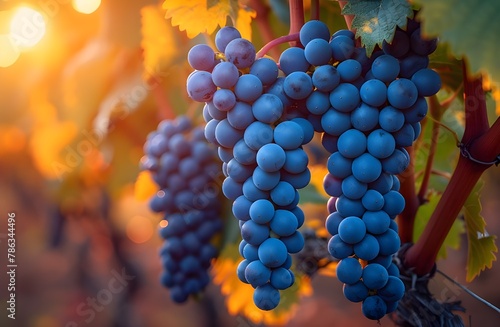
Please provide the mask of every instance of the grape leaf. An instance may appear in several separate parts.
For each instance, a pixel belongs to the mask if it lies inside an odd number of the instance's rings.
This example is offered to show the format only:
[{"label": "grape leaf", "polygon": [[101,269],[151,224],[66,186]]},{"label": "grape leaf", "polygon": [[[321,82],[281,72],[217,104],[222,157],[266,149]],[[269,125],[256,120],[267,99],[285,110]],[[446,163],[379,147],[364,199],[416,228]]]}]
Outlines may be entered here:
[{"label": "grape leaf", "polygon": [[226,303],[228,311],[231,315],[242,315],[253,324],[280,325],[285,325],[293,315],[297,309],[297,303],[300,298],[304,296],[310,296],[312,293],[312,288],[308,277],[295,272],[295,282],[291,287],[281,292],[281,297],[280,304],[274,309],[270,311],[263,311],[257,308],[253,302],[253,288],[248,284],[241,282],[238,278],[236,272],[239,263],[242,259],[238,252],[238,243],[232,243],[225,246],[213,266],[212,271],[214,284],[220,285],[221,292],[226,298]]},{"label": "grape leaf", "polygon": [[500,31],[500,21],[496,17],[500,9],[500,2],[496,0],[475,1],[445,0],[438,1],[432,0],[416,0],[415,2],[423,6],[419,15],[422,21],[422,29],[425,35],[434,36],[439,36],[440,41],[448,42],[453,53],[457,56],[465,55],[472,73],[487,72],[497,84],[500,84],[500,68],[497,55],[500,51],[500,45],[498,41],[498,31]]},{"label": "grape leaf", "polygon": [[496,236],[488,234],[486,230],[486,224],[483,217],[481,215],[481,210],[480,195],[483,182],[479,181],[464,204],[463,209],[464,218],[466,223],[468,242],[469,244],[468,249],[466,282],[470,282],[484,270],[487,268],[491,268],[493,263],[496,259],[495,253],[498,253],[498,249],[495,243]]},{"label": "grape leaf", "polygon": [[248,38],[248,34],[250,29],[249,24],[251,18],[255,17],[255,12],[249,9],[244,8],[240,11],[240,6],[238,0],[190,0],[186,1],[182,0],[168,0],[163,2],[163,8],[166,9],[166,18],[171,20],[173,26],[178,26],[181,31],[186,31],[188,37],[193,38],[202,33],[212,34],[219,26],[222,27],[226,25],[228,15],[232,19],[233,23],[240,29],[245,29],[245,36],[242,32],[243,37]]},{"label": "grape leaf", "polygon": [[[414,228],[414,233],[413,237],[416,242],[419,238],[436,207],[438,203],[441,198],[441,194],[434,191],[430,191],[428,195],[428,202],[420,206],[417,212]],[[458,250],[460,246],[461,235],[465,232],[464,227],[463,221],[456,219],[453,224],[440,249],[438,253],[438,258],[447,258],[447,248]]]},{"label": "grape leaf", "polygon": [[362,45],[366,47],[367,54],[369,57],[377,45],[382,46],[384,40],[391,43],[397,26],[403,29],[407,26],[407,17],[412,18],[413,12],[411,7],[407,0],[350,0],[345,6],[341,13],[345,15],[354,15],[351,28],[356,29],[356,37],[360,37]]}]

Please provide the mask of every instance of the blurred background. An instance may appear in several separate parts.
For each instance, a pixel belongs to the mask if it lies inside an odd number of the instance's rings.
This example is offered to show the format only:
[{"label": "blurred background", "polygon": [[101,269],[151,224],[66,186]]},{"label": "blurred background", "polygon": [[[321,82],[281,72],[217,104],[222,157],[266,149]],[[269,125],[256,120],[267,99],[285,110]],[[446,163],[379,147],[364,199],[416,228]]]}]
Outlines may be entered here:
[{"label": "blurred background", "polygon": [[[102,327],[188,327],[249,327],[265,325],[241,314],[230,314],[219,285],[210,285],[205,295],[184,305],[174,304],[159,282],[161,268],[157,252],[161,243],[156,228],[161,217],[150,212],[147,201],[134,188],[139,171],[138,166],[146,136],[162,120],[187,112],[195,121],[202,122],[200,106],[189,102],[184,90],[185,80],[190,71],[184,58],[193,43],[208,42],[202,37],[190,40],[165,20],[163,11],[156,1],[80,0],[49,0],[13,1],[4,0],[0,5],[0,301],[0,326],[53,327],[97,326]],[[359,305],[344,300],[341,284],[334,278],[317,274],[311,281],[311,290],[304,292],[286,326],[373,326],[378,323],[363,318]],[[429,284],[439,300],[461,300],[467,311],[462,317],[470,326],[499,326],[500,316],[451,283],[438,276]],[[492,168],[485,175],[485,184],[481,200],[489,234],[500,235],[499,211],[500,177],[498,169]],[[16,217],[16,321],[7,318],[7,244],[7,218],[12,211]],[[495,265],[466,286],[495,305],[500,306],[499,266]],[[449,250],[447,259],[440,261],[439,268],[460,283],[465,284],[466,240],[464,235],[460,250]],[[287,23],[274,19],[272,26],[277,35],[287,34]],[[337,4],[332,3],[322,15],[338,14]],[[392,322],[385,317],[380,323],[384,326],[393,326]],[[255,32],[255,44],[263,44]]]}]

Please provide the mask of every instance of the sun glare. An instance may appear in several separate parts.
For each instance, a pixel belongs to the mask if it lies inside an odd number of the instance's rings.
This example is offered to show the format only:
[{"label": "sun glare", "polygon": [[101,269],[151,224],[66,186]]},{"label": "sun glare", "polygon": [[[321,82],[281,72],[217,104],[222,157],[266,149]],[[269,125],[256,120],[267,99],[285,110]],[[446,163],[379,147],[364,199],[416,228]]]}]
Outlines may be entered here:
[{"label": "sun glare", "polygon": [[147,242],[154,234],[154,228],[152,222],[148,218],[141,216],[137,215],[132,217],[128,223],[126,227],[126,233],[129,239],[133,242],[139,244]]},{"label": "sun glare", "polygon": [[14,45],[11,39],[8,35],[0,35],[0,67],[8,67],[15,63],[18,58],[19,58],[20,54],[19,50]]},{"label": "sun glare", "polygon": [[101,0],[72,0],[72,5],[75,10],[81,13],[86,14],[90,14],[97,10],[101,4]]},{"label": "sun glare", "polygon": [[10,37],[14,45],[20,50],[33,47],[40,42],[46,32],[46,24],[42,15],[35,10],[28,7],[20,7],[13,15],[10,26]]}]

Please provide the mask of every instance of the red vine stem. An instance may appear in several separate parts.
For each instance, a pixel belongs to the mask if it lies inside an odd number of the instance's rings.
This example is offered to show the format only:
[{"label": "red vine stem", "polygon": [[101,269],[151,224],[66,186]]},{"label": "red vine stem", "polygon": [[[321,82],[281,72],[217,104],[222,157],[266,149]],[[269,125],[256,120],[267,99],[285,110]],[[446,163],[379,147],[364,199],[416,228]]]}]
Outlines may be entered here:
[{"label": "red vine stem", "polygon": [[256,57],[256,58],[260,58],[267,54],[267,52],[271,50],[273,48],[280,45],[281,44],[289,42],[299,42],[299,33],[295,33],[288,35],[279,37],[273,40],[265,45],[257,52]]},{"label": "red vine stem", "polygon": [[311,1],[310,18],[312,20],[319,20],[320,16],[320,9],[319,0],[313,0]]},{"label": "red vine stem", "polygon": [[[467,198],[483,172],[492,165],[481,164],[462,156],[460,156],[452,177],[422,234],[418,241],[406,251],[405,266],[412,269],[418,275],[422,276],[430,272],[434,265],[439,250]],[[474,159],[486,162],[492,162],[500,152],[500,122],[499,118],[489,129],[486,109],[486,105],[481,78],[469,79],[464,64],[464,74],[465,114],[466,124],[462,142],[468,146],[469,152]]]},{"label": "red vine stem", "polygon": [[[290,12],[290,26],[289,35],[295,34],[299,32],[305,21],[304,18],[304,13],[303,0],[289,0]],[[301,42],[293,40],[295,41],[290,42],[290,46],[297,46]]]},{"label": "red vine stem", "polygon": [[[344,15],[344,17],[347,27],[347,29],[352,30],[352,22],[354,18],[354,16],[352,15]],[[349,1],[338,1],[339,5],[341,9],[342,10],[347,3]]]}]

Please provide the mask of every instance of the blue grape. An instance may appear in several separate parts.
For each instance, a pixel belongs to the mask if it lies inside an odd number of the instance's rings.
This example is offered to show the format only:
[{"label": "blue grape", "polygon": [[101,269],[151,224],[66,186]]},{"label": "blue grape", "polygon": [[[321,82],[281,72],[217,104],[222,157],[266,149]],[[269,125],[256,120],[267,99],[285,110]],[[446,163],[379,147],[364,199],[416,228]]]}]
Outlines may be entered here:
[{"label": "blue grape", "polygon": [[387,306],[384,300],[380,296],[376,295],[369,295],[362,303],[362,312],[368,319],[377,320],[381,319],[385,315],[387,311]]},{"label": "blue grape", "polygon": [[193,69],[197,70],[210,72],[214,67],[217,63],[215,59],[215,54],[213,50],[208,45],[202,44],[197,44],[190,49],[188,53],[188,62]]},{"label": "blue grape", "polygon": [[384,55],[386,54],[380,56],[374,60],[371,67],[371,71],[374,77],[379,80],[383,82],[388,83],[395,80],[398,75],[400,71],[400,67],[399,63],[397,59],[390,55]]},{"label": "blue grape", "polygon": [[340,83],[330,94],[329,98],[331,103],[332,107],[339,111],[344,112],[350,112],[356,108],[359,104],[360,100],[359,91],[355,86],[349,83]]},{"label": "blue grape", "polygon": [[257,287],[254,292],[253,299],[254,302],[259,309],[268,311],[273,309],[279,304],[280,300],[280,294],[278,290],[274,287],[267,283],[267,284]]},{"label": "blue grape", "polygon": [[270,222],[270,227],[272,231],[276,234],[280,236],[289,236],[294,234],[298,226],[298,222],[294,214],[287,210],[279,209],[275,211],[274,216]]},{"label": "blue grape", "polygon": [[229,42],[226,46],[224,51],[227,61],[232,63],[239,69],[251,67],[255,60],[256,51],[254,45],[249,41],[245,39],[241,38],[236,38]]},{"label": "blue grape", "polygon": [[371,234],[367,233],[364,238],[353,246],[354,251],[355,255],[361,259],[368,261],[376,258],[379,254],[383,254],[380,251],[380,246],[378,241],[376,237]]},{"label": "blue grape", "polygon": [[252,103],[259,98],[262,94],[263,90],[263,86],[261,80],[257,76],[249,74],[241,75],[234,87],[234,92],[238,98],[240,100],[248,103]]},{"label": "blue grape", "polygon": [[218,109],[218,110],[227,112],[228,111],[234,107],[236,103],[236,97],[232,91],[231,90],[223,89],[219,89],[214,93],[212,101],[214,106]]},{"label": "blue grape", "polygon": [[186,86],[188,94],[194,101],[202,102],[206,102],[211,100],[217,88],[212,80],[211,73],[204,71],[196,71],[191,74],[187,81],[187,85]]},{"label": "blue grape", "polygon": [[333,58],[339,61],[343,61],[350,58],[354,51],[355,47],[354,40],[350,36],[342,35],[337,35],[331,39],[330,44],[332,48]]},{"label": "blue grape", "polygon": [[264,285],[270,280],[271,276],[271,269],[267,268],[260,260],[256,260],[250,262],[245,269],[245,278],[249,284],[250,284],[255,288]]},{"label": "blue grape", "polygon": [[347,177],[342,181],[341,189],[343,194],[347,197],[354,200],[361,199],[366,192],[367,190],[367,184],[359,181],[352,175],[351,175]]},{"label": "blue grape", "polygon": [[265,93],[255,100],[255,101],[252,105],[252,112],[254,117],[259,121],[270,124],[275,122],[282,116],[284,108],[282,101],[274,94]]},{"label": "blue grape", "polygon": [[276,238],[268,238],[262,242],[259,247],[258,252],[259,260],[266,266],[271,268],[275,268],[279,267],[286,261],[287,255],[287,251],[286,247],[282,241]]},{"label": "blue grape", "polygon": [[227,62],[220,62],[213,68],[212,73],[212,79],[214,84],[219,87],[225,89],[229,89],[233,87],[238,80],[239,76],[239,72],[237,67],[233,63]]},{"label": "blue grape", "polygon": [[252,107],[248,103],[237,101],[233,108],[227,112],[227,120],[229,124],[233,127],[238,130],[245,130],[249,125],[255,121],[255,118],[252,113]]},{"label": "blue grape", "polygon": [[224,53],[226,49],[226,47],[232,40],[236,39],[241,38],[241,35],[239,31],[235,28],[231,26],[225,26],[220,29],[216,34],[215,39],[215,44],[218,50]]},{"label": "blue grape", "polygon": [[270,143],[263,146],[258,150],[256,158],[259,167],[266,172],[272,172],[279,171],[284,165],[287,158],[286,154],[282,147],[275,143]]},{"label": "blue grape", "polygon": [[411,76],[411,80],[417,88],[419,96],[429,96],[433,95],[437,93],[441,87],[441,80],[439,74],[433,70],[429,69],[421,69]]},{"label": "blue grape", "polygon": [[329,42],[330,36],[330,32],[326,24],[318,20],[310,20],[304,24],[301,28],[299,32],[299,38],[302,45],[305,46],[312,40],[317,39],[321,39]]},{"label": "blue grape", "polygon": [[319,91],[313,91],[306,100],[306,106],[308,110],[311,114],[320,115],[324,114],[330,107],[329,94]]},{"label": "blue grape", "polygon": [[343,289],[343,293],[344,295],[349,301],[354,302],[361,302],[365,300],[368,296],[369,295],[369,291],[362,281],[358,281],[352,284],[344,284]]},{"label": "blue grape", "polygon": [[383,42],[382,48],[385,54],[392,55],[393,57],[400,58],[407,54],[410,49],[410,39],[408,35],[403,31],[397,30],[394,35],[393,39],[391,43]]},{"label": "blue grape", "polygon": [[288,75],[294,72],[305,72],[309,69],[310,63],[305,59],[304,49],[296,47],[292,47],[283,51],[279,59],[279,66],[282,71],[287,75]]},{"label": "blue grape", "polygon": [[272,59],[266,58],[259,58],[254,62],[250,68],[250,74],[257,76],[261,81],[264,86],[270,85],[274,83],[278,77],[279,71],[277,64]]},{"label": "blue grape", "polygon": [[304,72],[300,71],[295,71],[287,75],[284,81],[283,88],[284,91],[287,96],[295,100],[306,99],[310,95],[313,90],[312,80],[310,76]]},{"label": "blue grape", "polygon": [[338,227],[338,233],[341,239],[345,242],[349,244],[355,244],[361,241],[365,237],[366,233],[366,228],[365,224],[361,218],[353,216],[348,216],[341,221]]},{"label": "blue grape", "polygon": [[387,96],[387,87],[381,80],[375,79],[366,80],[362,85],[360,89],[360,97],[363,102],[369,105],[374,107],[378,107],[382,105],[386,102]]},{"label": "blue grape", "polygon": [[384,205],[384,196],[379,192],[374,189],[371,188],[367,190],[367,192],[363,195],[362,199],[362,203],[366,210],[373,211],[377,211],[382,209]]},{"label": "blue grape", "polygon": [[374,129],[378,125],[379,119],[379,110],[372,106],[368,105],[364,103],[361,103],[360,106],[353,110],[351,114],[351,123],[354,128],[360,131],[366,132]]},{"label": "blue grape", "polygon": [[394,151],[396,146],[396,142],[393,136],[389,133],[382,129],[378,129],[373,131],[368,135],[367,140],[367,148],[368,152],[376,158],[381,159],[389,157]]},{"label": "blue grape", "polygon": [[332,108],[322,115],[321,120],[321,126],[324,131],[330,135],[339,136],[348,130],[352,127],[351,122],[351,116],[347,113],[340,112]]},{"label": "blue grape", "polygon": [[405,122],[405,116],[403,112],[391,106],[387,106],[380,110],[379,117],[379,124],[381,128],[388,132],[395,132],[401,129]]},{"label": "blue grape", "polygon": [[304,143],[304,133],[302,127],[298,124],[292,121],[283,121],[275,127],[273,134],[275,143],[282,147],[284,150],[288,150],[297,148]]},{"label": "blue grape", "polygon": [[249,148],[253,150],[257,150],[264,145],[272,142],[274,136],[274,132],[271,126],[261,122],[255,121],[246,128],[244,132],[244,139],[246,144]]},{"label": "blue grape", "polygon": [[324,39],[320,38],[316,38],[311,40],[305,45],[304,54],[305,58],[311,65],[318,66],[324,65],[328,63],[332,57],[332,49],[328,41]]},{"label": "blue grape", "polygon": [[384,233],[389,227],[390,223],[390,218],[388,212],[381,210],[376,211],[367,211],[363,214],[362,219],[366,227],[367,232],[375,235]]},{"label": "blue grape", "polygon": [[336,273],[338,280],[346,284],[354,284],[358,282],[363,274],[363,269],[357,258],[348,257],[339,261],[336,268]]},{"label": "blue grape", "polygon": [[335,258],[341,260],[339,259],[344,259],[350,256],[354,253],[353,246],[343,241],[342,240],[338,234],[336,234],[331,237],[328,243],[328,250],[331,255]]},{"label": "blue grape", "polygon": [[359,78],[361,76],[362,70],[361,64],[357,61],[353,59],[348,59],[344,61],[343,61],[337,66],[337,70],[339,73],[342,81],[347,82],[352,82]]},{"label": "blue grape", "polygon": [[401,78],[391,82],[387,89],[387,98],[389,103],[394,107],[400,109],[406,109],[412,106],[416,102],[418,95],[418,91],[415,85],[410,79]]},{"label": "blue grape", "polygon": [[318,91],[325,92],[330,92],[338,86],[340,82],[340,75],[335,67],[330,65],[321,65],[323,66],[316,67],[313,73],[312,78],[312,82],[315,88],[316,87]]}]

